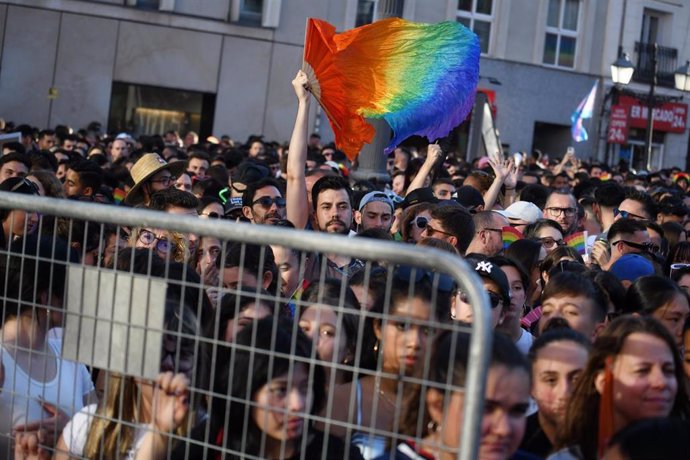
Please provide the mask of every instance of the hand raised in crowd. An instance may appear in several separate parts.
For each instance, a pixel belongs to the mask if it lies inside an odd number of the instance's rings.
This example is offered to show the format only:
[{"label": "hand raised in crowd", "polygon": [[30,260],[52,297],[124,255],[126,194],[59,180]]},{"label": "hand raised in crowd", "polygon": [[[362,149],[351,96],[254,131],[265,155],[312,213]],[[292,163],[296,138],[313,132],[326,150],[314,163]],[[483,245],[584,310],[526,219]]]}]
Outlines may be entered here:
[{"label": "hand raised in crowd", "polygon": [[445,156],[441,148],[438,144],[429,144],[427,150],[427,154],[425,162],[429,163],[433,165],[437,164],[439,161],[443,160]]},{"label": "hand raised in crowd", "polygon": [[299,70],[296,75],[292,82],[295,92],[300,103],[308,102],[310,97],[309,90],[310,89],[309,80],[307,75],[303,70]]},{"label": "hand raised in crowd", "polygon": [[606,241],[600,240],[596,240],[592,247],[592,250],[590,256],[591,263],[595,264],[604,269],[608,266],[610,258],[610,250],[608,245]]},{"label": "hand raised in crowd", "polygon": [[16,435],[15,452],[15,460],[47,460],[51,458],[50,453],[40,445],[45,445],[45,434],[42,429],[36,432],[31,432],[19,433]]},{"label": "hand raised in crowd", "polygon": [[512,159],[500,160],[489,158],[489,163],[493,170],[497,180],[504,184],[507,189],[514,189],[517,183],[518,169],[517,165],[513,161]]},{"label": "hand raised in crowd", "polygon": [[70,419],[68,415],[56,406],[40,399],[39,403],[42,407],[50,416],[37,421],[28,423],[23,425],[16,425],[12,431],[18,435],[22,433],[42,433],[41,442],[46,445],[55,445],[63,429]]},{"label": "hand raised in crowd", "polygon": [[151,423],[153,429],[162,433],[166,433],[174,431],[184,421],[189,409],[188,393],[189,379],[182,373],[174,374],[171,372],[166,372],[158,375],[156,379],[152,408],[153,415]]}]

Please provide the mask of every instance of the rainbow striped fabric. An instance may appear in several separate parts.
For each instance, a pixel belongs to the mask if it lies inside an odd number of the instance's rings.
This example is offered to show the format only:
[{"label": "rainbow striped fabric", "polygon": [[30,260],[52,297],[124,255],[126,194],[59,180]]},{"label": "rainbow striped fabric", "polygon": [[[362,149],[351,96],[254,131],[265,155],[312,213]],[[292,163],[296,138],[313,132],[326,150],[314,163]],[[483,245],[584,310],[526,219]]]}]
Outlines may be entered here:
[{"label": "rainbow striped fabric", "polygon": [[466,118],[473,106],[479,74],[480,45],[477,35],[456,21],[449,21],[436,24],[413,23],[399,18],[386,19],[338,34],[332,25],[322,20],[310,18],[307,24],[303,69],[308,75],[312,92],[328,116],[336,138],[336,144],[351,159],[355,158],[365,143],[371,142],[375,133],[373,128],[364,118],[384,119],[393,130],[393,136],[385,150],[390,152],[403,140],[412,135],[426,136],[431,142],[445,136]]}]

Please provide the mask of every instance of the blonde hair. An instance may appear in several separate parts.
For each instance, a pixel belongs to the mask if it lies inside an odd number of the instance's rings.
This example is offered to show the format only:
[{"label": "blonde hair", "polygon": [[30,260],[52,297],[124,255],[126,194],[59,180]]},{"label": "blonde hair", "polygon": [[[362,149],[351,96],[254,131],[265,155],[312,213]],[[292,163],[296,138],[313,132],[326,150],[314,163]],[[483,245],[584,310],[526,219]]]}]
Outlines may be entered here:
[{"label": "blonde hair", "polygon": [[[190,258],[190,253],[187,241],[182,233],[170,231],[166,231],[169,237],[169,241],[171,245],[170,261],[182,263],[187,263]],[[144,227],[135,227],[130,233],[128,242],[131,247],[136,247],[136,244],[140,230],[145,229]]]}]

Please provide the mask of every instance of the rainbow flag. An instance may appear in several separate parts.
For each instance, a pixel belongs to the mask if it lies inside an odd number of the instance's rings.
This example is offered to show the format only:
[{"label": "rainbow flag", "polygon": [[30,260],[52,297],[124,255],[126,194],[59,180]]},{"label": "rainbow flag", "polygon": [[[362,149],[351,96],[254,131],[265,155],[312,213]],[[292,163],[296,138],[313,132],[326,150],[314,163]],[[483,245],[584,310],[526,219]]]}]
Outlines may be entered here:
[{"label": "rainbow flag", "polygon": [[586,247],[587,231],[573,233],[573,234],[563,238],[566,245],[574,249],[581,255],[586,255]]},{"label": "rainbow flag", "polygon": [[503,247],[504,250],[508,248],[512,243],[518,240],[523,239],[522,233],[514,227],[506,226],[507,227],[502,227],[502,231]]},{"label": "rainbow flag", "polygon": [[393,130],[393,136],[384,152],[389,153],[403,140],[412,135],[425,136],[431,141],[444,137],[467,117],[473,107],[479,74],[480,45],[477,35],[456,21],[428,24],[416,23],[397,18],[386,19],[337,34],[334,26],[320,19],[309,18],[306,30],[303,69],[309,78],[311,91],[326,113],[335,134],[336,144],[352,160],[358,155],[364,144],[372,141],[375,130],[364,118],[384,119]]},{"label": "rainbow flag", "polygon": [[126,195],[125,191],[119,188],[115,188],[113,192],[113,197],[115,204],[120,204],[124,199]]},{"label": "rainbow flag", "polygon": [[588,134],[584,127],[583,123],[584,119],[588,119],[592,117],[596,96],[597,82],[596,79],[589,93],[580,103],[571,116],[571,135],[576,142],[586,141],[588,138]]}]

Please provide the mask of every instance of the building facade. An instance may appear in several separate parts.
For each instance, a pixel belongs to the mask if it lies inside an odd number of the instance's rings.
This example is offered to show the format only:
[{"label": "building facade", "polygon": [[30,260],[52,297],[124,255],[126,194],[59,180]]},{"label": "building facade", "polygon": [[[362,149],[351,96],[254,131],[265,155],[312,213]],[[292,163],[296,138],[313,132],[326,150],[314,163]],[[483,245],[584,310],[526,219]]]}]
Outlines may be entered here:
[{"label": "building facade", "polygon": [[[111,131],[129,131],[139,135],[173,129],[181,131],[197,130],[203,135],[229,135],[241,141],[255,133],[280,142],[290,138],[296,103],[290,82],[301,63],[306,17],[321,17],[343,30],[375,20],[384,13],[424,23],[455,19],[472,28],[480,37],[482,49],[480,86],[494,97],[496,123],[504,149],[509,152],[539,150],[559,157],[572,144],[581,157],[614,160],[639,156],[646,130],[629,125],[625,144],[607,145],[608,111],[618,94],[611,91],[610,67],[621,46],[639,68],[627,90],[644,95],[649,87],[647,44],[657,42],[664,51],[664,74],[656,94],[668,96],[681,96],[668,85],[668,74],[690,57],[690,0],[83,0],[0,0],[0,117],[43,128],[65,123],[77,128],[98,120]],[[688,149],[687,119],[680,130],[655,132],[653,166],[685,166]],[[570,115],[596,82],[598,89],[594,117],[584,123],[590,140],[575,144],[570,135]],[[312,125],[326,141],[332,138],[325,116],[312,109]]]}]

